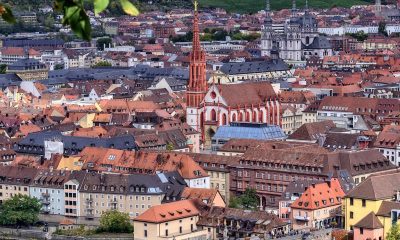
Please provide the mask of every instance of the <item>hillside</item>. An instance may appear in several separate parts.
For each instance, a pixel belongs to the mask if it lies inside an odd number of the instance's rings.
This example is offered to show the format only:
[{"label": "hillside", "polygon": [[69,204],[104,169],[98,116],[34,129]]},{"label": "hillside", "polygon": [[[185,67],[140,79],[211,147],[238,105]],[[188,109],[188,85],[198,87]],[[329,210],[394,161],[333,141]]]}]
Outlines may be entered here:
[{"label": "hillside", "polygon": [[[202,8],[223,8],[230,12],[245,13],[253,13],[265,8],[265,0],[198,0]],[[143,11],[154,10],[167,10],[175,8],[192,7],[191,0],[130,0],[134,3]],[[10,5],[15,10],[36,10],[44,6],[52,6],[54,1],[55,0],[2,0],[2,2]],[[329,8],[333,6],[350,7],[354,5],[367,4],[375,1],[373,0],[309,0],[310,7],[319,8]],[[276,10],[291,7],[291,0],[271,0],[271,7]],[[93,0],[84,0],[85,7],[91,8]],[[117,0],[109,0],[113,8],[119,8],[118,5]],[[299,8],[303,7],[305,4],[305,0],[297,0],[297,4]],[[112,13],[119,12],[111,10]],[[391,0],[386,0],[385,2]]]},{"label": "hillside", "polygon": [[[265,8],[265,0],[199,0],[201,7],[214,7],[223,8],[231,12],[247,13],[256,12],[260,10]],[[309,0],[310,7],[319,8],[329,8],[333,6],[350,7],[354,5],[368,4],[372,2],[373,0],[318,0]],[[277,10],[291,7],[291,0],[271,0],[271,8]],[[297,0],[297,6],[300,8],[305,5],[305,0]]]}]

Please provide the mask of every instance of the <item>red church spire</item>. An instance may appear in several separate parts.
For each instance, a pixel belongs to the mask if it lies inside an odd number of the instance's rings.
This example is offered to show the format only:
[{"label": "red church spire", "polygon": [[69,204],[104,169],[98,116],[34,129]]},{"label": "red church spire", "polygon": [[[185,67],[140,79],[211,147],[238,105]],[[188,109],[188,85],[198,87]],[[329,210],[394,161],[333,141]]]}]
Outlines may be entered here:
[{"label": "red church spire", "polygon": [[195,7],[193,25],[193,42],[192,51],[190,55],[190,72],[189,83],[187,93],[187,107],[200,107],[200,104],[204,97],[207,91],[206,70],[206,59],[205,52],[202,50],[200,42],[199,31],[198,14],[197,7],[198,5],[197,0],[195,0],[194,5]]}]

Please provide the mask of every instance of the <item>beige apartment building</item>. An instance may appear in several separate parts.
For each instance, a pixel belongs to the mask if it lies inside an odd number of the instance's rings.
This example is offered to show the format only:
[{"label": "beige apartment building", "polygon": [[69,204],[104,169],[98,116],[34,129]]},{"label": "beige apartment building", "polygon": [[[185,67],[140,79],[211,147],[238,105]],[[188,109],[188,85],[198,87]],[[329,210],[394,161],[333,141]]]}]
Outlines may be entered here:
[{"label": "beige apartment building", "polygon": [[0,205],[4,201],[18,194],[29,195],[29,187],[35,177],[37,170],[32,168],[19,167],[9,166],[0,166]]},{"label": "beige apartment building", "polygon": [[183,200],[175,202],[154,206],[146,211],[134,220],[134,240],[143,240],[147,239],[152,240],[189,240],[194,239],[198,240],[207,239],[208,230],[197,228],[197,224],[200,214],[195,205],[195,200]]}]

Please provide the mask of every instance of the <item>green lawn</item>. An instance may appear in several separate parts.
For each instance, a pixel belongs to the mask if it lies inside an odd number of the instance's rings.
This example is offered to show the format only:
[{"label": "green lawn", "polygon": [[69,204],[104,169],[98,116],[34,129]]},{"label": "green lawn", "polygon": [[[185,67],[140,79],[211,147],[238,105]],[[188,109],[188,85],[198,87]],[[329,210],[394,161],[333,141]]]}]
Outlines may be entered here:
[{"label": "green lawn", "polygon": [[[265,8],[265,0],[199,0],[200,6],[205,7],[214,7],[223,8],[230,12],[247,13],[253,13]],[[335,5],[345,7],[350,7],[354,5],[365,4],[372,1],[370,0],[309,0],[310,7],[321,8],[329,8]],[[274,9],[290,8],[292,0],[271,0],[271,7]],[[305,0],[297,0],[297,5],[299,8],[305,6]]]}]

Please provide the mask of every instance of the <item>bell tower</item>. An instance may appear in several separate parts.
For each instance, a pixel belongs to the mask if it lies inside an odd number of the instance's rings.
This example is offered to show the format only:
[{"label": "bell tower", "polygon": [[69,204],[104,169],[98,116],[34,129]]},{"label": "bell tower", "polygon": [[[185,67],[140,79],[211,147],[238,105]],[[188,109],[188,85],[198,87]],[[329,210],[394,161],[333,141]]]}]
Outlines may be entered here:
[{"label": "bell tower", "polygon": [[198,4],[197,0],[195,0],[194,4],[193,37],[192,50],[190,54],[189,79],[189,83],[187,89],[186,99],[187,107],[186,118],[188,124],[197,131],[202,132],[203,118],[202,109],[200,105],[204,98],[206,94],[208,89],[206,77],[206,55],[204,51],[201,47],[199,33],[198,8]]}]

